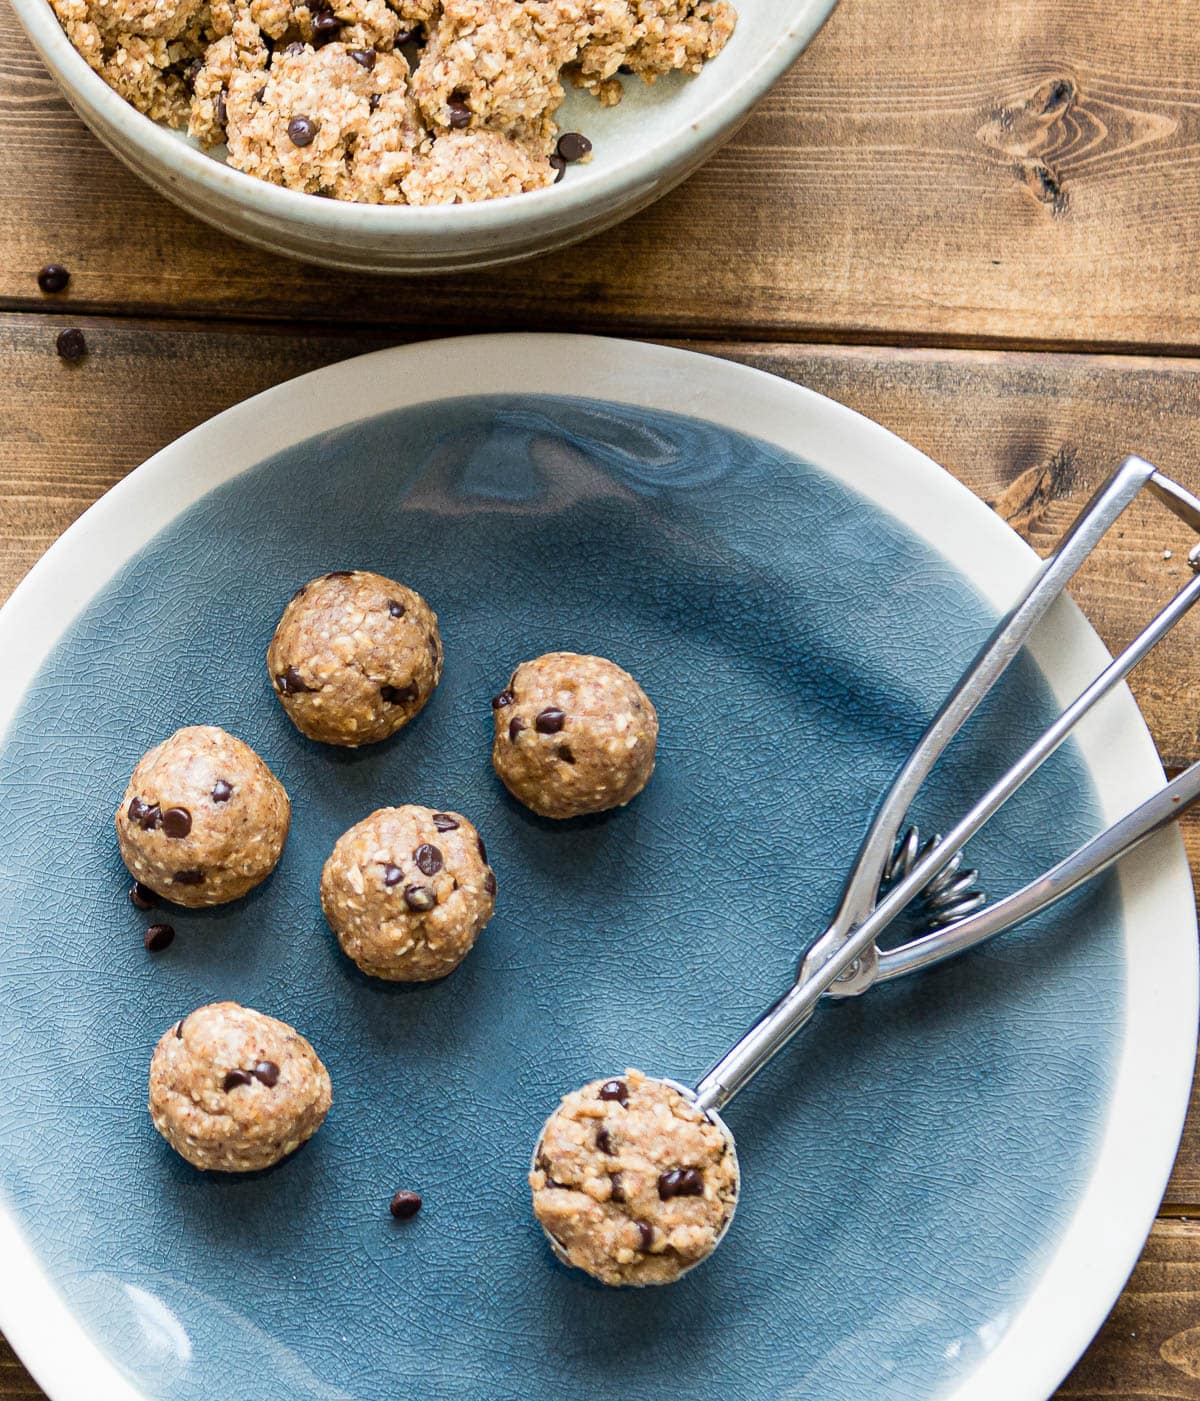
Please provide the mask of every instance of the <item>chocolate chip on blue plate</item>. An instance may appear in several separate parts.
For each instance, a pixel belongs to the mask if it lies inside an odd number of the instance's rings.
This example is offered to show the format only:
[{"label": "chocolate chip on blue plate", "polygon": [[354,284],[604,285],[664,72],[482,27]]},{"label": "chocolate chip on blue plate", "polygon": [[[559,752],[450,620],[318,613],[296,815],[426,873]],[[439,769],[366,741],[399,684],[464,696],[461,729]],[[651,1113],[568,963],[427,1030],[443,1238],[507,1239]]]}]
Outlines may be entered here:
[{"label": "chocolate chip on blue plate", "polygon": [[152,889],[140,882],[135,881],[129,892],[129,898],[134,907],[142,911],[146,911],[156,907],[159,902],[158,897]]},{"label": "chocolate chip on blue plate", "polygon": [[390,1214],[396,1219],[410,1219],[418,1213],[422,1205],[422,1199],[416,1192],[402,1189],[396,1192],[391,1199],[389,1206]]},{"label": "chocolate chip on blue plate", "polygon": [[154,952],[159,952],[166,949],[172,942],[175,936],[175,928],[168,923],[157,923],[149,926],[144,935],[144,945],[147,951]]}]

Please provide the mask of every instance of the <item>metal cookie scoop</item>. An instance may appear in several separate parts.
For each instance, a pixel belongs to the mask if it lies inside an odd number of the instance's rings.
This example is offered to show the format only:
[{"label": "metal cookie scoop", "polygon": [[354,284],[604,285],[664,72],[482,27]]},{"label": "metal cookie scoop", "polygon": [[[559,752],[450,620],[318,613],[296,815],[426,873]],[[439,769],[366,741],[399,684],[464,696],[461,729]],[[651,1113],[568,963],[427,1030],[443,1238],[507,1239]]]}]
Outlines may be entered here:
[{"label": "metal cookie scoop", "polygon": [[[959,954],[1053,904],[1179,816],[1200,797],[1200,761],[1190,767],[1144,803],[1023,888],[990,905],[973,886],[977,872],[960,870],[963,847],[1064,741],[1080,720],[1127,675],[1200,599],[1200,576],[1192,578],[1126,649],[1088,686],[1022,756],[946,834],[923,842],[914,826],[901,833],[910,806],[935,764],[1019,652],[1033,630],[1105,534],[1144,487],[1200,534],[1200,501],[1141,458],[1129,457],[1095,494],[1007,615],[1003,618],[928,727],[883,800],[862,845],[829,928],[813,943],[800,965],[796,981],[690,1090],[664,1079],[727,1135],[731,1153],[734,1140],[718,1114],[791,1040],[810,1019],[820,999],[858,996],[876,983],[923,969]],[[924,906],[926,932],[892,949],[880,950],[877,939],[914,900]],[[1193,574],[1200,575],[1200,542],[1187,555]],[[732,1206],[706,1254],[722,1240],[733,1214]],[[568,1259],[560,1242],[550,1237],[557,1254]]]}]

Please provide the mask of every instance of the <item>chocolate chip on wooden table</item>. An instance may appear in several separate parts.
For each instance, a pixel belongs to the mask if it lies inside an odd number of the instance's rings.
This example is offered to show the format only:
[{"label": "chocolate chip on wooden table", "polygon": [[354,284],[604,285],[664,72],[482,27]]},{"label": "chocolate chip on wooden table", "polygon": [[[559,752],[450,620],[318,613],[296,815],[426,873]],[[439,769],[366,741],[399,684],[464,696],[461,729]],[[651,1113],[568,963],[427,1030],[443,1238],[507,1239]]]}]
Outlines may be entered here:
[{"label": "chocolate chip on wooden table", "polygon": [[397,1191],[391,1199],[389,1206],[390,1214],[396,1219],[410,1219],[418,1213],[422,1205],[422,1199],[415,1191],[401,1189]]},{"label": "chocolate chip on wooden table", "polygon": [[280,1072],[277,1064],[268,1060],[262,1060],[255,1064],[252,1071],[253,1076],[267,1087],[274,1087],[278,1081]]},{"label": "chocolate chip on wooden table", "polygon": [[383,880],[386,887],[391,888],[400,883],[403,878],[403,872],[401,868],[393,864],[389,863],[384,866],[383,873]]},{"label": "chocolate chip on wooden table", "polygon": [[548,707],[539,712],[535,719],[535,728],[539,733],[548,735],[560,732],[565,724],[565,713],[557,707]]},{"label": "chocolate chip on wooden table", "polygon": [[318,130],[318,124],[308,116],[302,115],[296,115],[289,120],[286,133],[294,146],[302,148],[310,145],[315,138]]},{"label": "chocolate chip on wooden table", "polygon": [[67,286],[71,275],[64,265],[53,263],[49,263],[41,268],[37,275],[38,286],[43,293],[54,294],[62,292]]},{"label": "chocolate chip on wooden table", "polygon": [[[404,616],[406,611],[404,605],[396,599],[390,599],[387,606],[390,615],[394,618],[400,618]],[[375,51],[371,51],[373,57]]]},{"label": "chocolate chip on wooden table", "polygon": [[175,929],[170,924],[162,923],[157,923],[149,926],[145,932],[144,939],[144,947],[151,952],[159,952],[166,949],[172,942],[175,936]]},{"label": "chocolate chip on wooden table", "polygon": [[702,1175],[696,1168],[671,1169],[658,1177],[658,1192],[660,1199],[665,1200],[677,1196],[694,1196],[703,1194],[704,1187]]},{"label": "chocolate chip on wooden table", "polygon": [[166,836],[173,839],[182,839],[188,836],[192,828],[192,818],[188,809],[181,807],[173,807],[167,809],[162,815],[162,829]]},{"label": "chocolate chip on wooden table", "polygon": [[492,698],[492,708],[496,710],[504,708],[513,703],[515,699],[514,693],[509,689],[504,689]]},{"label": "chocolate chip on wooden table", "polygon": [[602,1100],[618,1102],[623,1108],[628,1106],[628,1089],[625,1081],[618,1079],[613,1079],[602,1084],[597,1096]]},{"label": "chocolate chip on wooden table", "polygon": [[236,1088],[249,1085],[253,1082],[253,1077],[249,1072],[239,1069],[233,1069],[226,1073],[223,1082],[223,1090],[227,1093]]},{"label": "chocolate chip on wooden table", "polygon": [[297,669],[293,665],[275,678],[277,688],[283,696],[309,692],[313,689],[306,684]]},{"label": "chocolate chip on wooden table", "polygon": [[578,161],[591,152],[592,144],[588,138],[580,133],[574,132],[566,132],[559,137],[556,148],[557,154],[566,162]]},{"label": "chocolate chip on wooden table", "polygon": [[463,98],[457,95],[450,98],[447,104],[447,117],[449,126],[453,129],[463,129],[470,125],[471,112]]},{"label": "chocolate chip on wooden table", "polygon": [[[348,56],[368,72],[372,71],[376,67],[377,55],[375,49],[352,49],[348,51]],[[393,613],[393,616],[400,616],[403,611],[402,607],[398,613]],[[399,605],[390,604],[389,607],[399,607]]]},{"label": "chocolate chip on wooden table", "polygon": [[211,791],[211,797],[214,802],[219,803],[223,803],[228,801],[232,795],[233,791],[233,786],[223,779],[218,779],[215,783]]},{"label": "chocolate chip on wooden table", "polygon": [[88,352],[88,346],[83,332],[78,328],[68,328],[59,332],[55,344],[56,352],[60,358],[72,363],[77,362],[84,358]]},{"label": "chocolate chip on wooden table", "polygon": [[449,831],[458,829],[460,825],[458,821],[446,813],[438,812],[433,814],[432,820],[436,830],[443,833]]},{"label": "chocolate chip on wooden table", "polygon": [[508,731],[510,742],[515,743],[520,733],[526,728],[525,723],[521,720],[519,716],[514,716],[509,723]]},{"label": "chocolate chip on wooden table", "polygon": [[557,184],[564,178],[566,171],[567,163],[565,159],[556,153],[549,156],[548,161],[551,167],[556,173],[553,183]]},{"label": "chocolate chip on wooden table", "polygon": [[134,907],[142,911],[146,911],[156,907],[159,902],[158,897],[154,891],[142,883],[135,881],[129,892],[129,898]]},{"label": "chocolate chip on wooden table", "polygon": [[437,903],[435,894],[428,886],[410,885],[405,889],[404,896],[405,902],[409,909],[415,912],[426,912],[432,909]]},{"label": "chocolate chip on wooden table", "polygon": [[432,876],[442,869],[443,857],[439,848],[427,843],[423,843],[415,849],[413,856],[415,863],[420,871],[427,876]]}]

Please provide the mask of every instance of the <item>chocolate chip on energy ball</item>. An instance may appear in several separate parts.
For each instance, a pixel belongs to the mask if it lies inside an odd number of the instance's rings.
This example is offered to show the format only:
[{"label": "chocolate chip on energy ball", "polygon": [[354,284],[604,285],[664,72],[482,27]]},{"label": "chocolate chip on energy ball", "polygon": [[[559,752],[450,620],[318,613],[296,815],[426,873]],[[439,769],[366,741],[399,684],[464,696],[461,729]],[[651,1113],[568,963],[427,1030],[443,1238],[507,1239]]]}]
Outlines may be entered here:
[{"label": "chocolate chip on energy ball", "polygon": [[623,1108],[628,1106],[628,1089],[624,1080],[618,1079],[612,1079],[603,1084],[598,1093],[600,1099],[619,1103]]},{"label": "chocolate chip on energy ball", "polygon": [[[266,86],[264,85],[257,89],[253,95],[256,102],[260,104],[264,101],[266,92]],[[301,587],[293,597],[299,597],[307,586],[306,585]]]},{"label": "chocolate chip on energy ball", "polygon": [[229,1070],[223,1081],[223,1090],[227,1093],[236,1088],[252,1084],[253,1077],[250,1073],[240,1069]]},{"label": "chocolate chip on energy ball", "polygon": [[457,830],[460,825],[458,821],[446,813],[436,812],[433,816],[432,820],[436,830],[443,833],[448,831]]},{"label": "chocolate chip on energy ball", "polygon": [[610,1179],[611,1199],[613,1202],[622,1203],[626,1201],[622,1174],[618,1172],[611,1175]]},{"label": "chocolate chip on energy ball", "polygon": [[280,1072],[277,1063],[267,1060],[262,1060],[255,1064],[252,1071],[253,1076],[267,1087],[274,1087],[278,1081]]},{"label": "chocolate chip on energy ball", "polygon": [[654,1229],[649,1223],[643,1222],[637,1222],[640,1239],[640,1248],[643,1253],[649,1252],[653,1246],[654,1238]]},{"label": "chocolate chip on energy ball", "polygon": [[567,163],[565,159],[556,153],[549,156],[548,161],[551,167],[556,173],[553,183],[557,184],[564,178],[566,171]]},{"label": "chocolate chip on energy ball", "polygon": [[392,888],[401,882],[403,878],[403,872],[401,868],[393,864],[389,863],[384,866],[383,875],[383,879],[385,887]]},{"label": "chocolate chip on energy ball", "polygon": [[660,1175],[657,1184],[660,1199],[665,1200],[677,1196],[695,1196],[702,1195],[704,1190],[703,1179],[699,1171],[691,1167],[671,1170]]},{"label": "chocolate chip on energy ball", "polygon": [[277,688],[282,695],[290,695],[309,692],[313,689],[305,683],[296,668],[292,666],[275,678]]},{"label": "chocolate chip on energy ball", "polygon": [[135,881],[129,892],[129,898],[134,907],[143,911],[149,910],[156,907],[159,901],[155,892],[143,883]]},{"label": "chocolate chip on energy ball", "polygon": [[233,786],[223,779],[218,779],[215,783],[211,791],[212,800],[217,803],[223,803],[228,801],[232,795],[233,791]]},{"label": "chocolate chip on energy ball", "polygon": [[568,162],[578,161],[590,153],[592,149],[592,143],[586,136],[576,132],[566,132],[559,137],[556,149],[557,154],[564,160]]},{"label": "chocolate chip on energy ball", "polygon": [[615,1155],[615,1150],[612,1143],[611,1136],[606,1128],[602,1128],[597,1132],[596,1139],[596,1146],[598,1150],[606,1155],[611,1156]]},{"label": "chocolate chip on energy ball", "polygon": [[380,696],[387,704],[409,704],[417,698],[417,688],[413,685],[406,685],[402,687],[397,687],[393,685],[386,685],[380,688]]},{"label": "chocolate chip on energy ball", "polygon": [[509,723],[508,732],[510,742],[515,743],[519,735],[526,727],[523,721],[518,716],[514,716]]},{"label": "chocolate chip on energy ball", "polygon": [[175,1029],[175,1037],[178,1039],[182,1039],[183,1035],[183,1028],[186,1017],[177,1023]]},{"label": "chocolate chip on energy ball", "polygon": [[506,707],[513,703],[515,699],[514,693],[509,689],[504,689],[492,698],[492,706],[493,710],[498,710]]},{"label": "chocolate chip on energy ball", "polygon": [[287,126],[287,134],[293,145],[302,148],[311,144],[317,134],[318,126],[314,120],[304,115],[298,115],[291,118]]},{"label": "chocolate chip on energy ball", "polygon": [[[389,613],[394,618],[400,618],[404,616],[406,611],[404,605],[396,599],[389,599],[387,604]],[[371,51],[373,57],[375,51]]]},{"label": "chocolate chip on energy ball", "polygon": [[145,932],[144,939],[144,947],[151,952],[159,952],[166,949],[172,942],[175,936],[175,929],[170,924],[162,923],[157,923],[149,926]]},{"label": "chocolate chip on energy ball", "polygon": [[314,34],[323,38],[331,38],[339,32],[343,25],[343,21],[330,11],[320,11],[313,18],[311,23]]},{"label": "chocolate chip on energy ball", "polygon": [[463,97],[453,96],[447,103],[447,118],[449,126],[453,129],[463,129],[470,125],[471,113]]},{"label": "chocolate chip on energy ball", "polygon": [[68,328],[59,332],[55,342],[56,352],[60,358],[72,363],[77,362],[84,358],[88,352],[88,348],[84,334],[79,328]]},{"label": "chocolate chip on energy ball", "polygon": [[535,729],[542,734],[554,734],[562,730],[566,718],[564,712],[556,707],[548,707],[539,712],[535,719]]},{"label": "chocolate chip on energy ball", "polygon": [[173,839],[182,839],[188,836],[192,828],[192,818],[190,812],[184,807],[173,807],[166,810],[162,815],[162,829],[166,836]]},{"label": "chocolate chip on energy ball", "polygon": [[[369,72],[376,67],[377,55],[375,49],[352,49],[348,51],[349,57]],[[389,604],[389,608],[400,607],[393,602]],[[400,616],[404,610],[400,608],[400,613],[393,613],[393,616]]]},{"label": "chocolate chip on energy ball", "polygon": [[477,848],[481,860],[484,864],[488,863],[487,851],[482,837],[477,835]]},{"label": "chocolate chip on energy ball", "polygon": [[575,764],[575,757],[573,752],[569,746],[565,744],[560,744],[555,752],[558,759],[567,764]]},{"label": "chocolate chip on energy ball", "polygon": [[216,123],[221,126],[227,125],[227,99],[226,90],[222,88],[218,92],[214,101],[214,111]]},{"label": "chocolate chip on energy ball", "polygon": [[428,843],[424,843],[417,847],[413,854],[415,863],[420,871],[427,876],[432,876],[442,869],[443,857],[439,848]]},{"label": "chocolate chip on energy ball", "polygon": [[418,1193],[408,1190],[399,1190],[392,1197],[389,1206],[390,1214],[396,1219],[410,1219],[418,1213],[422,1205],[422,1200]]},{"label": "chocolate chip on energy ball", "polygon": [[371,93],[368,100],[369,111],[373,113],[377,111],[381,102],[381,94],[375,93]]},{"label": "chocolate chip on energy ball", "polygon": [[70,274],[64,265],[51,263],[42,267],[37,274],[38,286],[43,293],[56,294],[65,290],[70,279]]},{"label": "chocolate chip on energy ball", "polygon": [[493,871],[489,868],[486,873],[484,879],[484,886],[487,894],[495,896],[497,888],[496,879]]},{"label": "chocolate chip on energy ball", "polygon": [[405,889],[404,896],[406,905],[415,912],[426,912],[432,909],[437,902],[434,892],[428,887],[416,885],[410,885]]},{"label": "chocolate chip on energy ball", "polygon": [[283,54],[287,56],[298,56],[305,52],[306,46],[304,43],[297,41],[292,41],[283,48]]},{"label": "chocolate chip on energy ball", "polygon": [[198,885],[204,883],[205,875],[203,871],[198,869],[187,869],[174,873],[173,882],[182,885]]}]

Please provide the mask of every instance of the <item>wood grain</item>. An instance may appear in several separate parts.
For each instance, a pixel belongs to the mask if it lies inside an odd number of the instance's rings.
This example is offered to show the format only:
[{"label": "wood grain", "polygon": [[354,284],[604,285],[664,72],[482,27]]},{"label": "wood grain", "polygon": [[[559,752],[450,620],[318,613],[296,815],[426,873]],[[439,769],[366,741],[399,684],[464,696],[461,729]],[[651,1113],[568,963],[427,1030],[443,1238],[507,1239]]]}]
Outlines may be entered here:
[{"label": "wood grain", "polygon": [[1192,5],[1162,0],[1113,0],[950,0],[913,6],[912,0],[844,0],[792,74],[763,102],[734,141],[685,186],[652,210],[580,247],[505,272],[392,282],[319,271],[250,251],[177,212],[127,174],[78,125],[0,3],[0,234],[0,306],[39,308],[33,272],[51,256],[72,266],[72,298],[81,309],[177,315],[307,318],[419,328],[534,326],[719,337],[1188,350],[1200,343],[1200,283],[1193,271],[1200,234],[1200,29]]}]

